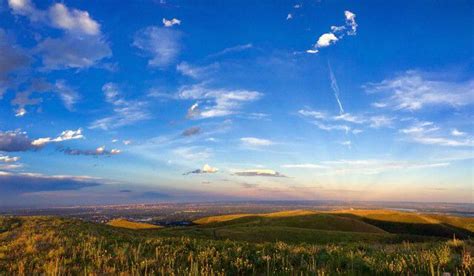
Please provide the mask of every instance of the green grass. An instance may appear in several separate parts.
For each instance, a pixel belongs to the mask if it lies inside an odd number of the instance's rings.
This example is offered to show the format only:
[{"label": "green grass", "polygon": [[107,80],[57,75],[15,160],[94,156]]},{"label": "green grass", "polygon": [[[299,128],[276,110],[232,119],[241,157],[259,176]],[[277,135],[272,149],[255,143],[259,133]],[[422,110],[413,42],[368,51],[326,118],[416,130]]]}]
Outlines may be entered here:
[{"label": "green grass", "polygon": [[[129,229],[65,218],[49,217],[0,217],[0,275],[101,275],[105,274],[144,275],[170,274],[181,275],[268,275],[328,275],[338,274],[347,275],[407,275],[437,275],[447,271],[455,275],[472,275],[474,271],[474,241],[470,239],[461,240],[419,235],[389,233],[365,222],[368,218],[361,215],[343,213],[294,213],[241,216],[232,220],[224,220],[197,226],[154,229]],[[457,229],[465,229],[470,220],[434,216],[432,222],[439,221]],[[411,221],[416,226],[420,221]],[[353,225],[356,229],[346,228]],[[392,224],[398,221],[387,221]],[[397,223],[410,223],[405,221]]]}]

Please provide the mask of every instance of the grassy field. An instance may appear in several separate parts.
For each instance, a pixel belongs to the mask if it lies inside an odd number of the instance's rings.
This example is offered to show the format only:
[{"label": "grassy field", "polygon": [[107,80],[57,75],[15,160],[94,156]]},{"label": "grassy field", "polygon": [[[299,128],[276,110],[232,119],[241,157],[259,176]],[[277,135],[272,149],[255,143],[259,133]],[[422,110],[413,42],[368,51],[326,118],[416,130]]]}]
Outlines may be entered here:
[{"label": "grassy field", "polygon": [[[415,216],[401,213],[397,216],[380,211],[334,212],[294,212],[257,215],[238,215],[231,219],[224,217],[205,218],[200,225],[185,227],[138,229],[123,228],[130,222],[120,221],[113,226],[57,217],[0,217],[0,275],[32,275],[36,274],[59,275],[100,275],[107,274],[140,275],[172,274],[183,275],[294,275],[299,274],[308,275],[362,275],[386,274],[437,275],[447,271],[455,275],[471,275],[474,271],[474,241],[468,237],[463,240],[417,233],[405,233],[408,228],[401,229],[403,233],[390,232],[392,223],[404,223],[436,225],[455,231],[471,234],[472,219],[429,215]],[[374,220],[389,223],[378,226],[370,224]],[[430,221],[419,221],[429,217]]]},{"label": "grassy field", "polygon": [[160,226],[154,225],[152,224],[135,222],[126,220],[124,219],[113,219],[107,223],[107,225],[124,228],[131,229],[154,229],[163,228]]}]

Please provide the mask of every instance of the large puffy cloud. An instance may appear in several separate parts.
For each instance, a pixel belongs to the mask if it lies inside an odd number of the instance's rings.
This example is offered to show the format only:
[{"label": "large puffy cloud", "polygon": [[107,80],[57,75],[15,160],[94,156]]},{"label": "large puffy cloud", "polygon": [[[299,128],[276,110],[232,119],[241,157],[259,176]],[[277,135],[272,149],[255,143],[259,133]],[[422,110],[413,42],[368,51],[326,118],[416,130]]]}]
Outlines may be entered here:
[{"label": "large puffy cloud", "polygon": [[38,44],[34,52],[40,54],[45,69],[50,70],[77,68],[81,69],[96,65],[100,60],[111,56],[111,51],[107,43],[101,34],[100,28],[100,24],[92,18],[88,12],[70,8],[61,3],[55,3],[46,10],[39,10],[31,1],[25,0],[9,0],[9,5],[14,14],[25,16],[29,18],[32,22],[40,22],[65,31],[65,35],[59,38],[47,38]]},{"label": "large puffy cloud", "polygon": [[332,44],[336,43],[338,40],[338,38],[332,33],[325,33],[319,37],[316,43],[316,48],[321,48],[329,46]]},{"label": "large puffy cloud", "polygon": [[174,62],[179,53],[181,47],[180,40],[181,35],[180,32],[167,28],[163,28],[154,26],[150,26],[138,31],[135,35],[133,45],[142,51],[146,55],[150,57],[148,65],[152,67],[164,67]]},{"label": "large puffy cloud", "polygon": [[463,81],[459,82],[435,79],[426,73],[415,71],[408,71],[403,74],[382,81],[378,83],[370,83],[364,86],[367,92],[372,93],[383,93],[389,96],[373,104],[376,107],[382,108],[386,107],[396,110],[403,110],[414,111],[429,107],[442,106],[459,107],[474,104],[474,80]]},{"label": "large puffy cloud", "polygon": [[255,101],[261,98],[262,93],[256,91],[244,90],[213,89],[205,87],[205,84],[196,84],[198,85],[186,86],[181,88],[178,94],[178,99],[191,100],[211,100],[215,104],[205,106],[201,109],[197,103],[193,105],[192,109],[188,110],[188,117],[197,118],[208,118],[225,116],[236,113],[241,108],[242,104]]},{"label": "large puffy cloud", "polygon": [[102,90],[105,96],[105,100],[113,106],[114,114],[110,116],[96,120],[90,126],[90,128],[98,128],[106,130],[120,127],[132,124],[136,122],[145,120],[150,118],[150,114],[146,109],[146,103],[141,101],[131,101],[127,100],[123,97],[121,92],[117,84],[113,83],[107,83],[103,85]]},{"label": "large puffy cloud", "polygon": [[29,0],[8,0],[8,3],[14,14],[26,16],[33,22],[42,22],[51,26],[71,32],[86,35],[96,35],[100,33],[100,24],[93,20],[88,12],[70,8],[61,3],[55,3],[47,10],[40,10]]},{"label": "large puffy cloud", "polygon": [[30,139],[25,132],[16,131],[12,131],[0,132],[0,151],[9,152],[15,152],[33,150],[38,149],[44,146],[49,143],[54,143],[83,138],[82,132],[81,128],[77,130],[67,130],[62,132],[58,137],[54,138],[48,137],[35,139],[35,140]]}]

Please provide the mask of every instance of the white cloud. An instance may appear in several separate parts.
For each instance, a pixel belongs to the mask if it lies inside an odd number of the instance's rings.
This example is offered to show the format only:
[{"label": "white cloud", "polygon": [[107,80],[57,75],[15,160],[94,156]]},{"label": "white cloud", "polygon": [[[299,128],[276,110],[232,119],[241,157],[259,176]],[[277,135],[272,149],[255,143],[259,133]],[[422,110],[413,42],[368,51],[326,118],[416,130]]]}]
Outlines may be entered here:
[{"label": "white cloud", "polygon": [[96,21],[92,19],[87,11],[82,11],[75,9],[70,9],[61,3],[56,3],[51,6],[49,10],[49,14],[51,19],[52,24],[58,28],[81,34],[92,35],[98,35],[100,32],[100,25]]},{"label": "white cloud", "polygon": [[464,132],[460,131],[456,129],[454,129],[451,131],[451,135],[458,137],[460,136],[464,136],[467,134]]},{"label": "white cloud", "polygon": [[310,49],[306,50],[306,53],[311,54],[315,54],[319,52],[319,50],[313,49]]},{"label": "white cloud", "polygon": [[9,0],[8,2],[10,7],[15,14],[26,16],[33,22],[42,22],[57,28],[73,33],[83,35],[100,35],[100,24],[93,19],[91,17],[88,12],[70,8],[61,3],[56,3],[50,6],[48,10],[43,10],[37,9],[35,5],[29,0]]},{"label": "white cloud", "polygon": [[274,142],[270,141],[270,140],[258,138],[252,137],[242,137],[244,138],[240,138],[240,140],[244,145],[249,146],[257,147],[260,146],[269,146],[274,144]]},{"label": "white cloud", "polygon": [[338,39],[333,33],[326,33],[322,35],[321,35],[317,41],[315,47],[317,48],[321,48],[330,46],[330,45],[335,43],[339,40]]},{"label": "white cloud", "polygon": [[350,35],[356,35],[358,25],[355,20],[356,15],[350,11],[346,10],[344,13],[346,20],[346,25],[350,27],[350,30],[347,31],[347,34]]},{"label": "white cloud", "polygon": [[286,20],[290,20],[294,18],[293,17],[291,13],[289,13],[286,18]]},{"label": "white cloud", "polygon": [[397,110],[405,110],[414,111],[429,107],[440,106],[444,106],[459,107],[474,104],[474,80],[460,82],[440,80],[436,80],[427,76],[427,74],[415,71],[408,71],[403,74],[390,79],[384,80],[378,83],[370,83],[364,86],[366,90],[371,93],[385,93],[389,96],[383,100],[372,105],[379,107],[388,107]]},{"label": "white cloud", "polygon": [[181,24],[181,20],[175,18],[168,20],[165,18],[163,18],[162,21],[164,26],[167,27],[172,27],[174,25],[179,25]]},{"label": "white cloud", "polygon": [[12,157],[4,155],[0,155],[0,162],[7,163],[11,163],[16,162],[21,158],[17,157]]},{"label": "white cloud", "polygon": [[112,104],[114,113],[113,115],[97,120],[91,123],[89,127],[93,129],[98,128],[106,130],[120,127],[132,124],[141,121],[149,119],[151,116],[147,108],[147,103],[140,101],[129,101],[124,98],[119,90],[118,86],[114,83],[105,83],[102,88],[105,98],[108,103]]},{"label": "white cloud", "polygon": [[194,105],[188,112],[188,115],[193,114],[192,118],[208,118],[225,116],[236,113],[244,103],[255,101],[259,99],[262,95],[261,93],[256,91],[242,90],[213,89],[205,87],[205,84],[196,84],[198,85],[185,86],[180,89],[178,93],[178,99],[189,100],[205,100],[208,102],[212,100],[213,104],[208,104],[198,109],[199,105]]},{"label": "white cloud", "polygon": [[304,163],[300,164],[287,164],[280,166],[284,168],[297,169],[324,169],[328,168],[327,166],[319,164],[307,163]]},{"label": "white cloud", "polygon": [[214,63],[206,66],[194,66],[186,62],[181,62],[176,66],[176,70],[183,75],[186,76],[196,79],[202,78],[203,77],[207,75],[211,72],[216,70],[219,66],[219,64],[218,63]]},{"label": "white cloud", "polygon": [[286,176],[276,171],[269,169],[251,169],[249,170],[243,170],[234,172],[234,175],[241,176],[255,176],[274,177],[286,177]]},{"label": "white cloud", "polygon": [[240,52],[253,48],[253,44],[249,43],[245,44],[226,48],[214,54],[209,55],[209,57],[215,58],[218,57],[232,53]]},{"label": "white cloud", "polygon": [[202,169],[198,169],[185,173],[184,174],[184,175],[193,174],[210,174],[217,173],[218,171],[218,169],[207,164],[205,164]]},{"label": "white cloud", "polygon": [[341,26],[336,26],[334,25],[330,27],[331,31],[323,34],[319,37],[313,49],[308,50],[305,52],[313,54],[318,53],[317,49],[324,48],[334,44],[344,37],[346,34],[352,36],[356,35],[358,25],[355,20],[356,15],[350,11],[346,10],[344,13],[345,19],[345,25]]},{"label": "white cloud", "polygon": [[173,153],[183,159],[188,160],[205,160],[210,158],[212,154],[211,150],[206,148],[196,147],[192,146],[194,147],[180,147],[173,150]]},{"label": "white cloud", "polygon": [[96,65],[103,59],[111,56],[112,54],[110,47],[104,39],[99,36],[95,36],[86,38],[83,38],[67,35],[60,38],[47,38],[38,44],[35,49],[37,53],[41,54],[42,62],[45,69],[52,70],[75,68],[82,69],[91,67]]},{"label": "white cloud", "polygon": [[429,145],[433,145],[453,147],[470,147],[474,146],[474,139],[471,137],[464,137],[454,136],[458,138],[454,138],[448,137],[439,133],[441,128],[435,126],[432,122],[418,122],[407,128],[401,129],[400,132],[406,134],[411,141],[422,144]]},{"label": "white cloud", "polygon": [[375,159],[361,160],[357,159],[355,160],[345,160],[323,161],[318,164],[315,163],[282,165],[282,167],[290,169],[313,169],[323,174],[335,175],[344,174],[355,174],[370,175],[396,171],[401,171],[421,169],[445,167],[451,164],[448,162],[438,162],[440,161],[429,162],[396,160],[383,160]]},{"label": "white cloud", "polygon": [[70,140],[81,139],[85,137],[82,134],[82,129],[78,129],[76,130],[66,130],[62,132],[59,136],[55,138],[50,138],[50,137],[35,139],[30,143],[34,146],[41,147],[49,143],[63,142],[64,141]]},{"label": "white cloud", "polygon": [[149,58],[148,65],[152,67],[164,67],[174,62],[178,55],[181,47],[180,42],[180,33],[174,30],[167,28],[162,28],[154,26],[150,26],[137,32],[134,38],[133,45],[144,52]]}]

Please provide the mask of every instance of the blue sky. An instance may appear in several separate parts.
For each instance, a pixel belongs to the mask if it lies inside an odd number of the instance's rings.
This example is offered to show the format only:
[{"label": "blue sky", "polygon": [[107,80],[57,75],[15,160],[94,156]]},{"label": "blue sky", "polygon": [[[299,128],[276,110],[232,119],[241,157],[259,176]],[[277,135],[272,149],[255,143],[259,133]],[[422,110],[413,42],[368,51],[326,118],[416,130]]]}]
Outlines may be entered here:
[{"label": "blue sky", "polygon": [[129,1],[62,1],[6,0],[0,2],[0,205],[59,205],[175,201],[250,200],[316,200],[320,199],[467,202],[473,202],[474,125],[473,1],[281,1],[276,4],[271,1]]}]

